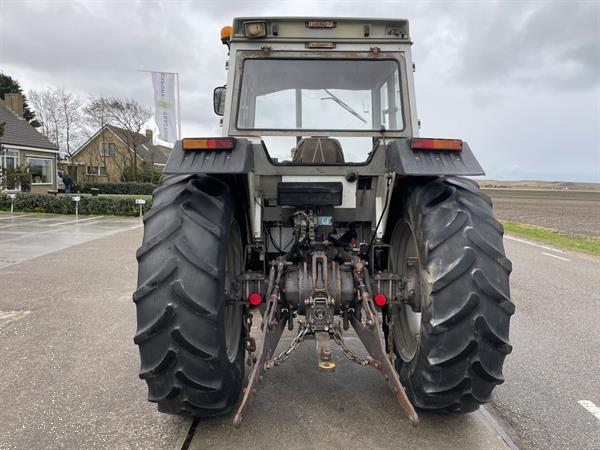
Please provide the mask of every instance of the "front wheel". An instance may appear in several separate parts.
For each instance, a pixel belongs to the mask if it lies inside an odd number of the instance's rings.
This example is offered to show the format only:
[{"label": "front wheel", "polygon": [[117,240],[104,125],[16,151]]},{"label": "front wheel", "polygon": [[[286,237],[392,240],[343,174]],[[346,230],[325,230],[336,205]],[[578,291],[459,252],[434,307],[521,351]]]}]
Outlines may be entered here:
[{"label": "front wheel", "polygon": [[416,277],[415,298],[410,304],[388,306],[386,328],[392,333],[397,369],[413,405],[421,410],[471,412],[490,400],[493,388],[504,381],[502,368],[505,357],[512,349],[508,339],[510,317],[515,311],[509,296],[509,275],[512,269],[510,261],[506,258],[502,242],[503,228],[494,218],[489,198],[480,192],[477,184],[467,179],[442,177],[423,183],[415,184],[409,187],[402,201],[403,215],[396,223],[390,237],[392,271],[402,276],[412,275]]}]

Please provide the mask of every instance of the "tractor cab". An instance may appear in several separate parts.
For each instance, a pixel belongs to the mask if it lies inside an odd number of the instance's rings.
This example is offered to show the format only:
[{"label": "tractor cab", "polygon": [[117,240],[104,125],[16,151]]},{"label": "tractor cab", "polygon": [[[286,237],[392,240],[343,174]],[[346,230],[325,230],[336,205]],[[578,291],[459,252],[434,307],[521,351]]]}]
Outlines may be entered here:
[{"label": "tractor cab", "polygon": [[274,18],[266,19],[240,18],[234,20],[233,27],[224,27],[221,40],[229,47],[228,79],[227,88],[215,91],[216,103],[222,105],[223,135],[248,137],[256,141],[262,140],[273,163],[316,164],[364,163],[372,151],[374,141],[382,137],[410,137],[416,134],[416,109],[414,104],[411,54],[407,20],[348,19],[320,20],[293,18]]}]

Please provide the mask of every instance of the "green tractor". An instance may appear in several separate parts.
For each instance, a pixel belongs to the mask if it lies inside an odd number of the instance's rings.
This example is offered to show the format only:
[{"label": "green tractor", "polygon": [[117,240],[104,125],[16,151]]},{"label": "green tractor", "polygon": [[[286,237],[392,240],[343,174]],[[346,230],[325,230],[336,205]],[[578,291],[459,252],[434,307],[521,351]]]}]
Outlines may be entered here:
[{"label": "green tractor", "polygon": [[[494,387],[503,382],[502,365],[510,350],[509,323],[514,307],[509,294],[510,263],[503,249],[503,228],[493,216],[491,201],[468,176],[484,174],[466,141],[419,137],[408,21],[396,19],[332,19],[276,17],[272,18],[237,18],[220,36],[229,49],[227,85],[214,90],[214,109],[222,118],[223,137],[187,138],[177,142],[164,170],[164,183],[154,191],[152,208],[144,218],[144,239],[137,253],[139,264],[138,287],[133,296],[137,309],[138,330],[134,340],[141,354],[140,377],[147,381],[150,402],[156,402],[160,412],[205,417],[236,412],[233,423],[240,425],[264,372],[283,363],[304,340],[315,339],[319,371],[336,370],[332,345],[339,345],[345,357],[380,371],[412,424],[418,424],[416,410],[469,413],[490,400]],[[351,327],[366,347],[358,354],[344,340]],[[292,344],[276,350],[285,327]],[[251,333],[252,317],[263,318],[257,331]]]}]

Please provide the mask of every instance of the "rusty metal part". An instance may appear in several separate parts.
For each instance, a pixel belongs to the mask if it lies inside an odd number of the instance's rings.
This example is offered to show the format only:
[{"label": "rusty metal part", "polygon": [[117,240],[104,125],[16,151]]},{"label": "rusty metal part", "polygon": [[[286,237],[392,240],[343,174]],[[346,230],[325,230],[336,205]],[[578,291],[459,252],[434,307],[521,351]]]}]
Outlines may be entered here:
[{"label": "rusty metal part", "polygon": [[[272,285],[272,291],[269,296],[268,301],[262,323],[262,338],[259,346],[255,364],[250,374],[249,380],[244,392],[243,397],[233,421],[234,426],[237,427],[241,425],[251,401],[255,394],[257,386],[265,369],[265,364],[272,356],[276,348],[282,334],[287,319],[282,314],[278,304],[280,289],[279,284],[283,270],[284,264],[283,259],[278,259],[275,267],[271,267],[270,279],[276,278]],[[277,275],[274,276],[276,269]]]},{"label": "rusty metal part", "polygon": [[309,328],[305,326],[302,322],[299,322],[298,330],[299,330],[297,335],[290,344],[289,348],[283,351],[275,357],[269,360],[265,364],[265,369],[269,369],[279,365],[288,359],[292,352],[298,349],[304,340],[304,336],[309,332]]},{"label": "rusty metal part", "polygon": [[347,359],[360,365],[364,366],[368,365],[372,365],[377,368],[376,366],[380,364],[371,357],[361,357],[348,347],[343,339],[343,336],[338,326],[332,327],[332,334],[335,342],[339,345]]},{"label": "rusty metal part", "polygon": [[245,340],[246,346],[245,344],[246,351],[250,352],[251,353],[256,351],[256,343],[254,338],[250,336],[247,336]]},{"label": "rusty metal part", "polygon": [[356,285],[363,302],[364,324],[354,313],[350,318],[351,323],[360,339],[370,355],[380,364],[378,368],[386,380],[390,388],[394,394],[401,407],[413,426],[417,426],[419,421],[416,411],[407,396],[405,390],[400,381],[399,376],[391,361],[387,356],[381,324],[377,312],[377,310],[365,285],[365,277],[368,281],[368,271],[361,262],[356,261],[354,273]]},{"label": "rusty metal part", "polygon": [[333,354],[331,349],[330,340],[330,336],[329,332],[324,332],[320,331],[315,333],[315,344],[317,357],[318,367],[320,371],[331,372],[335,372],[336,365],[333,359]]}]

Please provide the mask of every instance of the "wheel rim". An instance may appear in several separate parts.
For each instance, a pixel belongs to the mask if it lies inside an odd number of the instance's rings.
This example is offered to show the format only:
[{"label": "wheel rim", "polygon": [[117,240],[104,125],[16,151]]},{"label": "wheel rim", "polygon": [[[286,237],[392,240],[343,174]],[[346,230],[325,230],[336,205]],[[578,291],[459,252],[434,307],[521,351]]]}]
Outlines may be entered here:
[{"label": "wheel rim", "polygon": [[224,314],[225,339],[226,353],[229,361],[234,362],[237,358],[239,350],[243,320],[242,307],[241,303],[228,300],[233,300],[232,290],[233,282],[241,271],[242,254],[241,251],[241,236],[238,223],[234,220],[230,228],[228,244],[228,249],[225,267],[226,267],[226,276],[225,285],[226,293],[225,297],[226,303]]},{"label": "wheel rim", "polygon": [[[421,313],[413,311],[410,305],[404,304],[392,305],[392,321],[391,328],[395,347],[402,360],[409,363],[415,356],[420,343],[421,329]],[[403,277],[407,275],[409,263],[416,264],[417,274],[417,280],[419,277],[419,271],[420,265],[418,257],[418,252],[413,232],[408,223],[404,222],[398,224],[394,230],[391,242],[392,247],[391,268],[393,272]],[[415,300],[421,304],[420,297]]]}]

